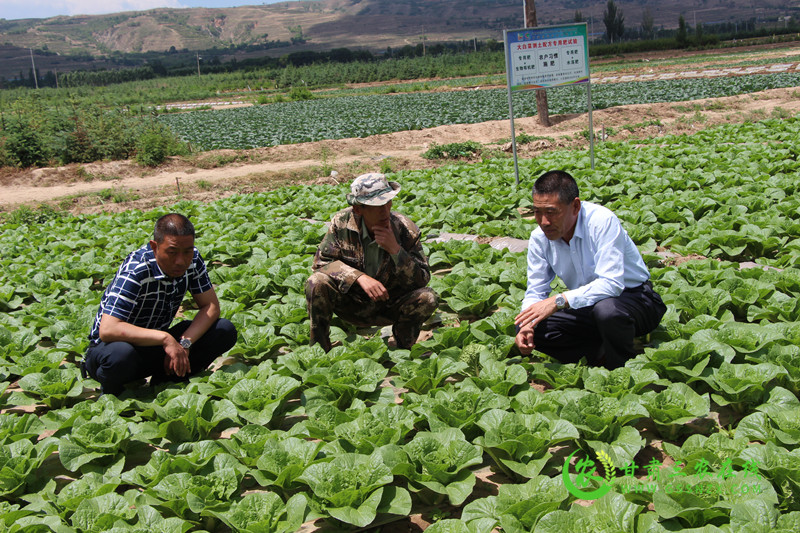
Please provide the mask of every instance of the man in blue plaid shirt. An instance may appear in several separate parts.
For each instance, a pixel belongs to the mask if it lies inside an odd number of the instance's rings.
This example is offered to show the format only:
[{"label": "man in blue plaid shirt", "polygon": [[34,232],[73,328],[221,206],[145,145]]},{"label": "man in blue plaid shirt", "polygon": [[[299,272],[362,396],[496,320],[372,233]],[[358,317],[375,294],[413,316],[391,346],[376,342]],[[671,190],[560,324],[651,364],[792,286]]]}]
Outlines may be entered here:
[{"label": "man in blue plaid shirt", "polygon": [[[126,383],[151,376],[151,384],[183,378],[206,369],[215,359],[233,347],[238,335],[230,320],[219,318],[220,306],[203,261],[194,245],[195,230],[188,218],[175,212],[159,218],[155,225],[153,240],[128,256],[105,291],[89,336],[90,342],[81,370],[101,383],[103,393],[120,394]],[[188,289],[199,309],[193,320],[187,320],[170,327]]]}]

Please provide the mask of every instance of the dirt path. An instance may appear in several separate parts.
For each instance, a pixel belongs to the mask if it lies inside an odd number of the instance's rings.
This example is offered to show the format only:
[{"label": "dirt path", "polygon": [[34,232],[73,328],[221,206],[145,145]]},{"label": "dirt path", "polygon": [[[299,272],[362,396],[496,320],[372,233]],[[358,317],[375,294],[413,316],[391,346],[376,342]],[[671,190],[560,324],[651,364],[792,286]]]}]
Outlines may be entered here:
[{"label": "dirt path", "polygon": [[[130,161],[103,162],[0,173],[0,210],[10,210],[21,205],[57,204],[59,208],[83,212],[114,211],[133,208],[143,209],[183,199],[207,201],[237,193],[258,191],[289,183],[338,181],[349,180],[362,172],[427,167],[450,163],[429,161],[420,156],[434,143],[443,144],[472,140],[479,142],[496,156],[500,152],[510,152],[510,128],[507,120],[467,125],[453,125],[360,138],[288,145],[244,151],[220,150],[183,158],[176,158],[156,169],[145,169]],[[616,140],[693,132],[722,123],[758,120],[772,116],[792,116],[800,113],[800,88],[787,88],[731,97],[686,102],[621,106],[592,112],[595,129],[607,131],[609,140]],[[547,150],[588,146],[581,133],[589,128],[587,114],[552,116],[553,126],[548,129],[540,125],[535,117],[517,119],[517,135],[522,132],[542,139],[518,147],[519,157],[528,158]],[[647,78],[651,75],[643,68],[635,76]],[[336,178],[329,177],[332,170],[339,174]]]}]

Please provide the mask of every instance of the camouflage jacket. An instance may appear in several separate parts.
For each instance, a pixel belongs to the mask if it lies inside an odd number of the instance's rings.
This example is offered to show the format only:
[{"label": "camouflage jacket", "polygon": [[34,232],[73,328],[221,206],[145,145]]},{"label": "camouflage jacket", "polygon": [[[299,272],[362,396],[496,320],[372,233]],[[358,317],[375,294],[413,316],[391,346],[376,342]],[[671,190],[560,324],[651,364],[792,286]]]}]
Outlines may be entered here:
[{"label": "camouflage jacket", "polygon": [[[340,291],[344,293],[348,292],[358,277],[364,273],[365,254],[361,239],[361,219],[353,213],[352,208],[346,208],[333,216],[329,229],[318,248],[313,261],[312,269],[329,275],[335,280]],[[397,258],[397,265],[389,253],[384,254],[379,268],[374,278],[382,283],[390,293],[417,289],[426,286],[430,279],[430,270],[420,242],[420,230],[413,221],[404,215],[391,211],[391,224],[397,241],[401,248]]]}]

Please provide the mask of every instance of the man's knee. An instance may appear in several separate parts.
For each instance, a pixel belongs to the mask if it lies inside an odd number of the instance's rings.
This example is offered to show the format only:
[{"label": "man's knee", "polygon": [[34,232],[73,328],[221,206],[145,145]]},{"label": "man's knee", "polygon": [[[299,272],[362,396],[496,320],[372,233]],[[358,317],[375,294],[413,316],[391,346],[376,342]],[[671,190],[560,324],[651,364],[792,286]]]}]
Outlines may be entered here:
[{"label": "man's knee", "polygon": [[94,349],[87,354],[86,366],[89,374],[103,385],[114,385],[118,386],[133,380],[139,373],[141,358],[133,345],[125,342],[113,342],[104,346],[102,350]]},{"label": "man's knee", "polygon": [[229,350],[236,344],[238,335],[235,325],[229,320],[224,318],[220,318],[215,325],[215,328],[217,332],[220,344],[223,348],[223,352]]},{"label": "man's knee", "polygon": [[400,320],[405,321],[422,323],[430,317],[436,310],[438,306],[439,300],[438,296],[434,290],[429,287],[423,287],[412,292],[411,296],[403,306],[400,311]]},{"label": "man's knee", "polygon": [[334,280],[327,274],[320,272],[315,272],[306,280],[305,291],[306,299],[310,301],[313,299],[321,296],[324,297],[328,295],[331,290],[335,288]]},{"label": "man's knee", "polygon": [[327,274],[320,272],[315,272],[308,279],[306,283],[305,292],[308,313],[312,323],[318,322],[325,319],[329,320],[335,310],[341,307],[343,299],[346,300],[339,290],[334,279]]},{"label": "man's knee", "polygon": [[605,325],[633,323],[633,318],[615,298],[606,298],[596,303],[593,308],[592,312],[597,325],[601,328]]},{"label": "man's knee", "polygon": [[426,318],[433,314],[436,310],[438,306],[439,300],[437,293],[429,287],[426,287],[419,289],[417,300],[420,314],[424,314]]}]

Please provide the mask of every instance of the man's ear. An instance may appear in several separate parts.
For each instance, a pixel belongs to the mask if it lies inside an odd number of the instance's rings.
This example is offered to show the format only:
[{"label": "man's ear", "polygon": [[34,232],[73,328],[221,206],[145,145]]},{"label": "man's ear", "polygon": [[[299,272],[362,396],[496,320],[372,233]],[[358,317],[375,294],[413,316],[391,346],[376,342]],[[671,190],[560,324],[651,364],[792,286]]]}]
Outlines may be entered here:
[{"label": "man's ear", "polygon": [[149,241],[150,247],[155,253],[157,251],[158,243],[158,242],[154,240],[151,240]]},{"label": "man's ear", "polygon": [[571,208],[574,214],[576,214],[580,211],[581,203],[580,199],[577,197],[572,201],[571,206]]},{"label": "man's ear", "polygon": [[352,206],[353,213],[358,216],[361,216],[362,214],[361,206],[357,204],[356,204]]}]

